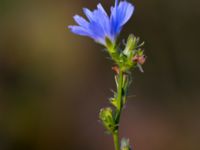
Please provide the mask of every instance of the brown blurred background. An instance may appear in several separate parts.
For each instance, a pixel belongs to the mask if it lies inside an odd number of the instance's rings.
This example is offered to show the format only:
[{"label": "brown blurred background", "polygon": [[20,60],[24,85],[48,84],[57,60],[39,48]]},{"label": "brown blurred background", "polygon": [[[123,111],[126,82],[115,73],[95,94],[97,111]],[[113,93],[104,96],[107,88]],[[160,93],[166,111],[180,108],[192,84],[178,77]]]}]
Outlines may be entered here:
[{"label": "brown blurred background", "polygon": [[[72,18],[73,14],[82,14],[81,7],[95,8],[99,0],[0,0],[0,150],[113,150],[112,138],[104,133],[104,129],[98,121],[98,115],[99,109],[109,105],[107,100],[112,94],[111,89],[116,89],[111,69],[112,63],[107,58],[106,53],[102,51],[103,47],[99,46],[90,39],[74,35],[65,27],[70,24],[75,24]],[[199,47],[200,39],[200,0],[133,0],[136,10],[132,19],[125,27],[121,36],[125,38],[129,33],[133,33],[146,41],[145,49],[148,59],[144,67],[145,73],[141,74],[137,69],[134,74],[134,81],[129,93],[130,97],[122,118],[120,134],[131,139],[131,143],[136,150],[200,150],[200,74],[199,59],[200,51]],[[114,0],[100,0],[108,10]]]}]

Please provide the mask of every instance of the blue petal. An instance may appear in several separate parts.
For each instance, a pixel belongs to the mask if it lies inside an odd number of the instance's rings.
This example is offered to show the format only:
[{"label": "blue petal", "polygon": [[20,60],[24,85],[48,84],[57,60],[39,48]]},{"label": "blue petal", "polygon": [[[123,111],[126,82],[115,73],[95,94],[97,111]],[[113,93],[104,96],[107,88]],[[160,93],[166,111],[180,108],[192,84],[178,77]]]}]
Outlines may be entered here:
[{"label": "blue petal", "polygon": [[134,6],[131,4],[125,1],[121,2],[120,2],[118,6],[116,4],[115,7],[111,7],[111,19],[110,17],[112,29],[111,33],[112,31],[112,36],[114,36],[114,37],[118,35],[119,34],[121,30],[123,25],[129,20],[132,15],[134,10]]},{"label": "blue petal", "polygon": [[78,15],[74,15],[74,19],[79,26],[69,26],[69,27],[73,33],[84,36],[87,36],[94,39],[96,41],[100,43],[105,45],[105,39],[106,37],[110,38],[113,42],[115,41],[123,26],[130,18],[132,15],[134,10],[134,6],[129,3],[125,1],[119,2],[119,0],[115,0],[115,6],[111,8],[111,16],[109,17],[104,8],[103,8],[101,4],[98,4],[96,10],[92,11],[86,8],[83,8],[83,11],[86,16],[88,20],[87,20],[82,17]]},{"label": "blue petal", "polygon": [[97,6],[98,10],[100,10],[104,15],[108,17],[108,16],[102,5],[99,3]]},{"label": "blue petal", "polygon": [[98,22],[93,21],[93,22],[90,23],[90,27],[89,28],[92,32],[92,38],[96,41],[102,41],[100,42],[101,44],[104,39],[104,34],[103,30],[101,26]]},{"label": "blue petal", "polygon": [[111,30],[110,22],[109,18],[106,12],[100,3],[99,5],[98,3],[97,9],[98,7],[97,15],[99,24],[101,25],[102,30],[104,33],[104,39],[105,37],[106,36],[110,36],[110,28]]},{"label": "blue petal", "polygon": [[121,25],[123,25],[130,19],[132,15],[134,10],[134,6],[133,5],[129,3],[124,1],[125,2],[120,2],[118,9],[118,12],[120,16],[119,19],[120,17],[121,21],[120,19]]},{"label": "blue petal", "polygon": [[87,32],[89,31],[84,28],[80,26],[69,26],[69,28],[71,31],[72,32],[79,35],[85,36],[89,36],[90,37],[91,36],[89,32]]},{"label": "blue petal", "polygon": [[115,6],[119,5],[118,4],[118,0],[115,0]]},{"label": "blue petal", "polygon": [[116,36],[117,28],[118,28],[117,25],[118,27],[117,19],[117,15],[116,11],[117,13],[116,7],[111,7],[111,14],[110,19],[112,30],[111,32],[112,36]]},{"label": "blue petal", "polygon": [[92,12],[88,9],[87,8],[83,8],[83,11],[85,15],[86,15],[90,22],[91,21],[93,20],[93,12]]},{"label": "blue petal", "polygon": [[90,21],[88,29],[90,30],[92,34],[91,35],[94,40],[102,44],[105,44],[105,37],[110,35],[110,21],[108,16],[106,12],[100,3],[99,5],[98,3],[97,8],[97,9],[92,12],[89,10],[85,8],[83,9],[85,14]]},{"label": "blue petal", "polygon": [[76,15],[75,14],[74,19],[77,23],[79,25],[85,28],[88,28],[89,24],[89,22],[87,21],[82,17],[78,15]]}]

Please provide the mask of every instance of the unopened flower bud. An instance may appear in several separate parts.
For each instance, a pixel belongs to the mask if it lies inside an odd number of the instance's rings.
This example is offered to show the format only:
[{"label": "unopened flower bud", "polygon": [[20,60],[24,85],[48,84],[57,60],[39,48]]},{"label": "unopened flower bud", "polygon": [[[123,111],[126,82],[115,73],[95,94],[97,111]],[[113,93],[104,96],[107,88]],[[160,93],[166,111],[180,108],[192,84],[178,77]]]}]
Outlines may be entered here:
[{"label": "unopened flower bud", "polygon": [[134,61],[142,65],[144,64],[146,60],[146,56],[145,55],[139,56],[137,55],[133,57],[133,61]]},{"label": "unopened flower bud", "polygon": [[140,56],[138,59],[138,63],[142,65],[144,64],[146,60],[146,56],[144,55]]},{"label": "unopened flower bud", "polygon": [[136,48],[137,44],[137,38],[132,34],[130,34],[127,41],[126,46],[124,52],[123,50],[124,55],[129,56],[131,51],[132,51]]},{"label": "unopened flower bud", "polygon": [[118,66],[114,66],[113,68],[112,66],[112,70],[117,74],[119,74],[120,71]]},{"label": "unopened flower bud", "polygon": [[115,122],[113,117],[113,113],[112,109],[108,107],[109,108],[105,108],[101,109],[100,114],[99,112],[99,117],[104,126],[107,130],[108,133],[113,133],[115,131],[116,127]]}]

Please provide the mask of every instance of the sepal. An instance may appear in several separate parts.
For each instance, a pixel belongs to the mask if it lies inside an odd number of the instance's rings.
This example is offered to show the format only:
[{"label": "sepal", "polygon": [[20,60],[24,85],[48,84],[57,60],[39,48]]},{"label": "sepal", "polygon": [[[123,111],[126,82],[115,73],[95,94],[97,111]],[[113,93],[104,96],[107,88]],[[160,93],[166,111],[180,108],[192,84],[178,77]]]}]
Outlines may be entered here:
[{"label": "sepal", "polygon": [[105,39],[106,47],[110,54],[115,53],[116,53],[115,46],[115,45],[107,36]]}]

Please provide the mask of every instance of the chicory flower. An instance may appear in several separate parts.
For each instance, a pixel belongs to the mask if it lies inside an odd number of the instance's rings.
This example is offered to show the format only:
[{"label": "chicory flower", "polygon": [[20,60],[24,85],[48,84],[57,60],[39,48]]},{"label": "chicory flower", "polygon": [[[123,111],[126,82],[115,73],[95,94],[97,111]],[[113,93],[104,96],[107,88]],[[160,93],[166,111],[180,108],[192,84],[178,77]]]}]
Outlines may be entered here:
[{"label": "chicory flower", "polygon": [[90,9],[84,8],[83,7],[83,11],[87,18],[87,20],[82,17],[78,15],[74,15],[74,19],[78,25],[73,25],[68,27],[70,28],[73,33],[83,36],[85,36],[89,37],[93,39],[97,42],[101,44],[106,46],[106,38],[110,39],[114,44],[116,40],[123,27],[131,17],[134,11],[134,6],[130,3],[126,1],[122,1],[118,2],[118,0],[115,0],[115,5],[111,7],[111,14],[109,17],[105,10],[102,6],[101,4],[98,4],[96,9],[93,11],[88,10]]}]

